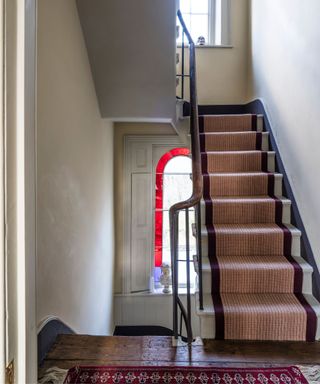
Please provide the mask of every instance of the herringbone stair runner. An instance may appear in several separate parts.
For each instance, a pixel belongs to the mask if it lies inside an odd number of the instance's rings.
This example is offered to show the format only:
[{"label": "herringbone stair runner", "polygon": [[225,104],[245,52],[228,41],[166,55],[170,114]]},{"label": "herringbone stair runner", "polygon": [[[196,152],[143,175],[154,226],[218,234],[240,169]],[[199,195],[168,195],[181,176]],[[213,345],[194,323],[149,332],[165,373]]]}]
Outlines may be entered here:
[{"label": "herringbone stair runner", "polygon": [[279,340],[314,341],[318,336],[317,331],[319,304],[312,295],[312,285],[311,281],[312,269],[300,256],[300,231],[290,224],[290,201],[282,196],[282,175],[275,173],[275,154],[268,149],[268,134],[261,129],[261,123],[256,115],[229,115],[227,116],[200,116],[199,121],[204,191],[202,204],[202,232],[204,301],[205,307],[203,311],[199,311],[202,337],[221,339],[254,340]]}]

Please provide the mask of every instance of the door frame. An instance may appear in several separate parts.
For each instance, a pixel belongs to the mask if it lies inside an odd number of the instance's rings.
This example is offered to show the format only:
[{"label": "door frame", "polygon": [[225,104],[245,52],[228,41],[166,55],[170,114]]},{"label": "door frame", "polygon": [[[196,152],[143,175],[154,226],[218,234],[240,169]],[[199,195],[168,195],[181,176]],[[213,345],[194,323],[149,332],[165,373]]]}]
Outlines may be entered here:
[{"label": "door frame", "polygon": [[[123,179],[124,191],[122,200],[123,208],[123,250],[122,273],[122,294],[132,294],[131,289],[131,275],[132,271],[131,262],[131,246],[132,242],[131,233],[131,208],[132,204],[131,191],[131,171],[132,163],[131,154],[133,143],[148,144],[151,148],[151,163],[147,165],[149,169],[147,173],[151,174],[152,178],[151,192],[152,208],[153,213],[154,197],[154,188],[155,184],[154,167],[152,155],[153,151],[153,147],[160,146],[186,146],[182,142],[179,136],[173,135],[166,135],[162,136],[156,135],[126,135],[124,139],[124,151],[123,174]],[[152,214],[151,226],[152,238],[151,247],[149,275],[152,276],[154,258],[152,254],[154,247],[154,240],[153,236],[154,232],[154,218]]]},{"label": "door frame", "polygon": [[[1,97],[0,156],[0,216],[5,219],[0,220],[0,350],[0,382],[4,382],[5,368],[13,357],[14,367],[15,383],[26,383],[37,382],[37,339],[36,316],[36,90],[37,0],[0,0],[1,14],[1,31],[2,35],[1,54],[2,66],[0,86]],[[6,232],[10,231],[7,220],[6,179],[7,170],[6,155],[6,132],[13,128],[16,133],[16,138],[14,143],[17,165],[13,176],[16,181],[16,192],[17,210],[15,227],[17,247],[16,255],[9,255],[16,258],[16,267],[14,271],[16,282],[13,294],[16,298],[17,315],[15,320],[17,324],[14,336],[15,350],[9,354],[7,324],[9,315],[7,301],[8,289],[6,289],[7,271]],[[8,39],[6,26],[10,25],[15,48],[14,68],[9,70],[14,71],[15,82],[9,82],[6,49]],[[7,95],[9,91],[15,95],[10,104],[15,113],[15,121],[7,126]],[[7,12],[10,3],[11,11]]]},{"label": "door frame", "polygon": [[1,216],[0,225],[0,382],[5,382],[6,352],[6,300],[5,277],[5,223],[4,221],[5,213],[4,178],[4,113],[5,99],[4,86],[5,82],[4,65],[4,54],[5,50],[4,37],[4,0],[0,0],[0,39],[1,43],[0,54],[0,66],[2,69],[0,79],[0,158],[0,218]]}]

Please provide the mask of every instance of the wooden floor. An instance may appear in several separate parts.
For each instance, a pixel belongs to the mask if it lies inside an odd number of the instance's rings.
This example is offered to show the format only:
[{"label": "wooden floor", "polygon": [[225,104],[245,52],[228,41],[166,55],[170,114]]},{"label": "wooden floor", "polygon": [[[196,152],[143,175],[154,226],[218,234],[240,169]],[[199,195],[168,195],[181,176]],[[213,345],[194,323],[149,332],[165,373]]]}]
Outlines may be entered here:
[{"label": "wooden floor", "polygon": [[239,342],[206,340],[203,345],[194,346],[189,350],[187,346],[172,348],[171,337],[119,337],[84,336],[80,335],[60,335],[38,371],[40,376],[49,368],[55,366],[61,368],[68,369],[76,365],[127,365],[202,366],[216,366],[251,367],[257,366],[262,367],[296,365],[320,365],[320,343],[280,342]]}]

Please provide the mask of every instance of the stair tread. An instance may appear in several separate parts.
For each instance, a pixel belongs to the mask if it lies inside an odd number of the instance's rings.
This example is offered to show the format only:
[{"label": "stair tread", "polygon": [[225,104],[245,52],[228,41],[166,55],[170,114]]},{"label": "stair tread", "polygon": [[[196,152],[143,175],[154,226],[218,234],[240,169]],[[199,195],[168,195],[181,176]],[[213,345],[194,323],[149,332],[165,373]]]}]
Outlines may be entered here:
[{"label": "stair tread", "polygon": [[[222,203],[232,202],[241,203],[242,201],[246,203],[255,202],[275,201],[274,200],[274,198],[266,195],[246,196],[242,196],[237,195],[239,196],[225,196],[211,197],[210,199],[206,198],[201,200],[201,204],[203,204],[204,205],[206,200],[210,200],[214,202],[224,202]],[[283,196],[279,196],[276,198],[280,200],[285,204],[291,204],[291,200]]]},{"label": "stair tread", "polygon": [[[282,255],[262,255],[240,256],[235,255],[235,256],[224,255],[222,256],[218,256],[219,263],[223,263],[223,266],[220,268],[228,268],[229,265],[233,270],[236,266],[237,270],[252,268],[259,269],[267,269],[269,270],[272,265],[276,268],[283,267],[288,268],[292,268],[292,264]],[[312,273],[313,269],[302,257],[296,257],[295,259],[300,265],[303,270],[307,272],[308,271]],[[211,273],[211,266],[209,260],[203,260],[202,269],[204,273]],[[246,264],[240,263],[245,260]]]},{"label": "stair tread", "polygon": [[208,173],[209,176],[213,176],[230,177],[245,177],[250,176],[250,177],[254,176],[259,177],[269,175],[273,175],[276,177],[283,178],[283,176],[281,173],[273,172],[261,172],[254,171],[252,172],[232,172],[226,173],[220,172],[212,173]]},{"label": "stair tread", "polygon": [[[242,233],[258,233],[279,232],[283,229],[278,225],[274,223],[268,223],[270,224],[263,223],[243,224],[215,224],[211,226],[214,226],[215,232],[230,232],[230,231],[241,234]],[[299,236],[301,235],[301,231],[291,224],[286,224],[285,227],[291,231],[292,235]],[[203,225],[201,229],[205,231],[208,226]]]},{"label": "stair tread", "polygon": [[[256,314],[257,313],[283,312],[286,308],[284,307],[291,307],[290,303],[297,301],[295,293],[221,293],[220,295],[224,302],[229,304],[228,305],[224,304],[224,309],[228,311],[229,313],[233,311],[236,312],[243,311]],[[206,292],[203,296],[204,310],[198,310],[198,315],[214,315],[215,312],[211,294]],[[309,302],[313,303],[313,306],[319,309],[315,312],[320,314],[320,304],[312,295],[308,294],[302,294]],[[298,306],[292,306],[291,311],[298,313],[302,310]],[[239,302],[247,304],[245,306]]]},{"label": "stair tread", "polygon": [[238,155],[249,154],[266,153],[271,155],[275,155],[275,152],[273,151],[252,150],[239,150],[231,151],[233,150],[222,151],[208,150],[210,151],[201,152],[202,155],[206,154],[209,155],[216,155],[220,156],[231,155]]},{"label": "stair tread", "polygon": [[[218,131],[220,132],[201,132],[198,134],[203,135],[217,135],[215,136],[222,135],[246,135],[250,134],[251,135],[255,135],[258,133],[260,133],[265,136],[269,136],[269,132],[262,131],[228,131],[222,132]],[[190,133],[186,134],[190,137],[191,137],[191,134]]]},{"label": "stair tread", "polygon": [[[313,269],[306,261],[299,256],[301,251],[300,237],[302,232],[291,224],[291,201],[283,195],[283,174],[276,172],[275,151],[270,150],[269,133],[263,132],[263,120],[257,120],[256,115],[245,114],[234,116],[227,115],[221,116],[205,115],[199,119],[201,155],[203,163],[204,196],[201,201],[202,223],[199,229],[202,240],[202,264],[204,297],[204,310],[197,309],[198,314],[205,317],[200,320],[202,337],[226,339],[257,340],[303,340],[312,341],[320,336],[319,319],[317,332],[312,310],[308,307],[307,303],[316,308],[315,312],[320,318],[320,305],[312,295],[312,287],[311,280]],[[198,264],[196,259],[194,264],[198,273]],[[193,227],[194,235],[198,231]],[[304,295],[295,292],[306,292]]]}]

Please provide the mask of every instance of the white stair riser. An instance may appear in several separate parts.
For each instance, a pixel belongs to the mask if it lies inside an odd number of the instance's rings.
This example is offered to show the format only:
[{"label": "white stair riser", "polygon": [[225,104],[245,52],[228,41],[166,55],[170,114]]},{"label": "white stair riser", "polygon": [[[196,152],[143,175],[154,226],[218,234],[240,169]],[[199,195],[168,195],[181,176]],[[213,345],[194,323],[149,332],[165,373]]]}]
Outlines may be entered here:
[{"label": "white stair riser", "polygon": [[200,337],[204,339],[215,339],[216,334],[215,333],[215,316],[213,315],[211,316],[200,316]]},{"label": "white stair riser", "polygon": [[[282,222],[285,224],[290,224],[291,222],[291,204],[290,200],[285,200],[284,198],[283,203],[282,218]],[[205,204],[203,200],[201,202],[201,219],[203,225],[205,222]]]},{"label": "white stair riser", "polygon": [[265,132],[262,132],[262,145],[261,147],[262,151],[269,151],[269,133]]},{"label": "white stair riser", "polygon": [[257,130],[258,132],[262,132],[263,130],[263,115],[258,115],[257,118]]},{"label": "white stair riser", "polygon": [[281,197],[282,195],[282,191],[283,175],[281,174],[275,174],[274,192],[274,195],[278,197]]},{"label": "white stair riser", "polygon": [[268,172],[270,172],[274,173],[275,171],[275,152],[268,152],[268,156],[267,165]]}]

